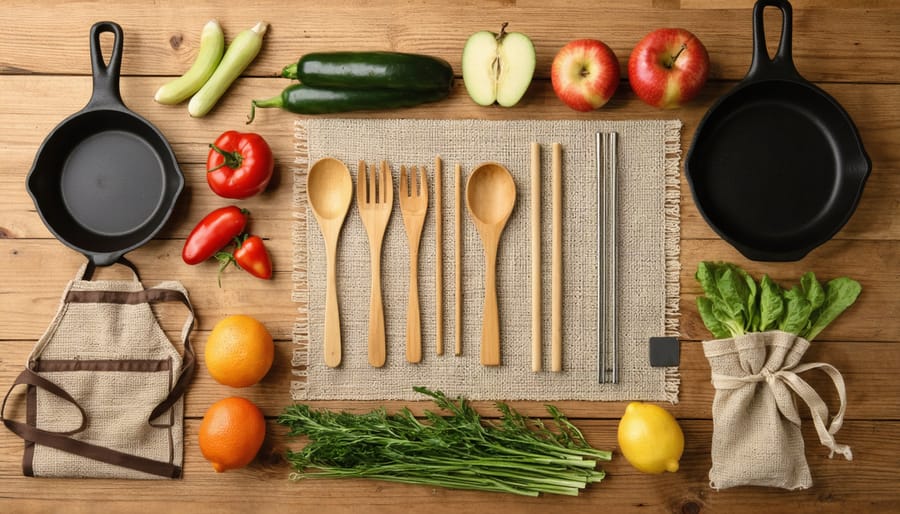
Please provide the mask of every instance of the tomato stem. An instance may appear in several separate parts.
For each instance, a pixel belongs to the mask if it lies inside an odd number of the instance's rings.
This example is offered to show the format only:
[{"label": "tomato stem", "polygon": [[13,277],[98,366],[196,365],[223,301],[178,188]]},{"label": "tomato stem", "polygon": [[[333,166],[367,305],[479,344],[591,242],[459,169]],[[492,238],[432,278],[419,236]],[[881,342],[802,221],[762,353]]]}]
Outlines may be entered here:
[{"label": "tomato stem", "polygon": [[218,287],[221,288],[221,278],[224,271],[229,265],[233,263],[237,265],[236,261],[232,253],[224,251],[219,251],[214,256],[219,263],[219,267],[218,271],[217,278]]},{"label": "tomato stem", "polygon": [[223,167],[227,167],[233,169],[237,169],[242,165],[243,157],[238,151],[230,152],[224,150],[220,148],[213,143],[211,143],[209,147],[224,157],[223,163],[213,168],[206,171],[211,172],[215,171]]}]

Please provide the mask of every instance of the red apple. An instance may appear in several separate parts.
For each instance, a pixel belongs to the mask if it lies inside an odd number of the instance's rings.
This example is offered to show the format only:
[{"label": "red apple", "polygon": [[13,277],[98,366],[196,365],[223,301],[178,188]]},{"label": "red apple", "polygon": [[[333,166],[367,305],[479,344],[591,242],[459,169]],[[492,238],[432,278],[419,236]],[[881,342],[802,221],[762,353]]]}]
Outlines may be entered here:
[{"label": "red apple", "polygon": [[568,43],[558,52],[553,61],[551,69],[551,81],[554,92],[566,105],[578,111],[590,111],[604,105],[613,95],[620,81],[620,72],[618,60],[612,50],[601,41],[590,39],[578,39]]},{"label": "red apple", "polygon": [[628,77],[632,88],[639,97],[649,105],[666,109],[677,108],[694,98],[706,82],[709,71],[709,57],[706,49],[699,39],[689,31],[678,28],[663,28],[651,32],[640,41],[631,53],[628,65]]}]

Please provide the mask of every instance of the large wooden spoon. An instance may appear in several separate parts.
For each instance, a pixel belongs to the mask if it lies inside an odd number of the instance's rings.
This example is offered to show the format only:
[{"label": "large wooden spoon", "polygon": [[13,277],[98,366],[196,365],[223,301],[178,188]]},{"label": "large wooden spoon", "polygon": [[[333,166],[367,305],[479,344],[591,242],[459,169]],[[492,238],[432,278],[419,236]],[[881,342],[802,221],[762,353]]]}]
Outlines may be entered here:
[{"label": "large wooden spoon", "polygon": [[309,170],[307,178],[307,195],[310,207],[316,218],[326,246],[326,264],[327,268],[324,351],[326,366],[336,367],[340,364],[342,351],[339,306],[336,285],[336,265],[337,245],[341,229],[352,199],[353,185],[349,170],[344,163],[334,158],[327,157],[316,161]]},{"label": "large wooden spoon", "polygon": [[480,235],[485,250],[485,294],[483,312],[481,352],[481,365],[501,365],[499,318],[496,285],[496,264],[499,239],[513,209],[516,197],[516,188],[515,183],[508,169],[498,163],[486,162],[474,169],[467,182],[466,191],[467,209]]}]

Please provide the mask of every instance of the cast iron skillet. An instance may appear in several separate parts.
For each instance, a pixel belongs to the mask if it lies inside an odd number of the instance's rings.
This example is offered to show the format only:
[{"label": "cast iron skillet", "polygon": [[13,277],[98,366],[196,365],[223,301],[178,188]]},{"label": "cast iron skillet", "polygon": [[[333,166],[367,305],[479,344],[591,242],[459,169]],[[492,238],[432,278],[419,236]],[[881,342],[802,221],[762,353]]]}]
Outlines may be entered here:
[{"label": "cast iron skillet", "polygon": [[[90,30],[90,43],[93,79],[93,94],[86,106],[60,123],[46,138],[39,149],[27,179],[27,188],[44,223],[59,240],[87,257],[91,265],[104,266],[112,264],[129,252],[151,240],[167,221],[184,186],[183,174],[166,139],[153,125],[127,108],[120,97],[119,78],[122,55],[123,35],[121,27],[113,22],[98,22]],[[115,40],[109,63],[105,64],[100,46],[100,35],[104,32],[113,32]]]},{"label": "cast iron skillet", "polygon": [[[761,261],[796,261],[835,235],[853,214],[871,168],[871,163],[854,124],[843,108],[829,95],[800,76],[792,61],[792,8],[786,0],[759,0],[753,9],[753,53],[751,66],[745,78],[732,90],[717,101],[700,123],[685,161],[686,176],[699,211],[714,230],[749,259]],[[767,5],[782,10],[783,19],[780,44],[774,58],[770,59],[766,46],[762,12]]]}]

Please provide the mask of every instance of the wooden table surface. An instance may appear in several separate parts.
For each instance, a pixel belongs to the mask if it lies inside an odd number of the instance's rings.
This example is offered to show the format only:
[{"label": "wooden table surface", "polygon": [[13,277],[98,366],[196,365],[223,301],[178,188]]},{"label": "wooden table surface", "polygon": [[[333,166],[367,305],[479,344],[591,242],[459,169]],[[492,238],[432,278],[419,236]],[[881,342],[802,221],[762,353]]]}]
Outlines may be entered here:
[{"label": "wooden table surface", "polygon": [[[403,111],[352,114],[348,117],[531,119],[681,119],[684,123],[682,150],[686,152],[701,116],[747,72],[751,52],[751,0],[657,0],[566,2],[560,0],[284,1],[227,2],[6,0],[0,12],[0,199],[0,386],[6,391],[54,314],[62,290],[85,259],[50,236],[25,190],[25,178],[42,139],[57,123],[86,104],[91,92],[88,30],[96,20],[118,21],[125,33],[121,93],[127,105],[159,127],[171,143],[188,180],[171,220],[154,241],[130,254],[148,285],[175,278],[189,289],[200,321],[193,340],[201,357],[207,332],[224,315],[243,312],[264,321],[277,340],[275,367],[259,385],[238,391],[212,381],[201,361],[186,400],[185,472],[182,481],[40,480],[21,476],[22,440],[0,429],[0,512],[186,511],[249,512],[404,512],[420,508],[432,513],[496,509],[520,512],[877,512],[900,511],[897,471],[900,467],[900,264],[900,65],[900,6],[888,0],[797,0],[794,4],[794,56],[799,72],[834,96],[856,121],[874,167],[855,215],[834,239],[795,263],[749,262],[716,236],[699,215],[686,183],[682,182],[681,307],[682,358],[680,403],[666,406],[679,418],[687,440],[680,472],[653,477],[635,472],[618,453],[606,467],[609,477],[577,498],[547,497],[535,499],[358,480],[290,482],[282,451],[297,446],[273,420],[289,402],[291,332],[298,306],[291,301],[291,176],[293,115],[273,110],[260,111],[251,128],[268,139],[275,153],[277,173],[269,192],[239,203],[252,211],[253,231],[266,238],[277,270],[269,283],[235,271],[226,275],[222,289],[216,286],[214,262],[188,267],[179,258],[184,238],[200,216],[226,202],[212,194],[203,179],[207,145],[224,129],[244,129],[250,99],[276,95],[288,82],[278,77],[281,67],[311,50],[391,50],[433,54],[447,59],[459,74],[462,47],[469,33],[484,29],[497,30],[503,21],[532,38],[537,50],[536,78],[523,101],[513,109],[477,107],[468,97],[460,79],[447,101]],[[806,450],[815,486],[802,492],[747,487],[715,492],[708,485],[712,428],[710,370],[699,343],[708,335],[694,307],[699,288],[692,276],[700,260],[733,260],[754,274],[789,281],[812,269],[823,279],[845,274],[860,280],[864,291],[854,308],[823,332],[807,354],[807,360],[829,362],[843,372],[848,392],[847,417],[837,439],[853,447],[854,461],[827,458],[804,408]],[[602,38],[616,53],[624,69],[633,45],[651,29],[679,25],[699,35],[711,54],[711,78],[700,97],[682,110],[660,111],[640,103],[624,80],[609,106],[585,115],[569,110],[553,94],[548,75],[553,55],[568,40],[583,37]],[[214,16],[222,23],[228,39],[262,19],[272,23],[260,55],[207,118],[191,119],[183,106],[161,106],[152,100],[156,87],[187,70],[197,52],[201,27]],[[248,468],[216,475],[197,447],[197,429],[207,406],[235,392],[257,402],[269,420],[268,442]],[[597,448],[616,449],[615,427],[626,402],[559,402]],[[809,378],[835,412],[837,397],[823,375]],[[318,405],[361,412],[380,405],[376,402],[323,402]],[[780,17],[767,14],[770,47],[774,49]],[[539,403],[512,403],[532,416],[544,412]],[[120,268],[101,269],[101,277],[126,277]],[[495,414],[488,402],[477,404],[486,416]],[[177,319],[181,311],[162,311],[164,318]]]}]

